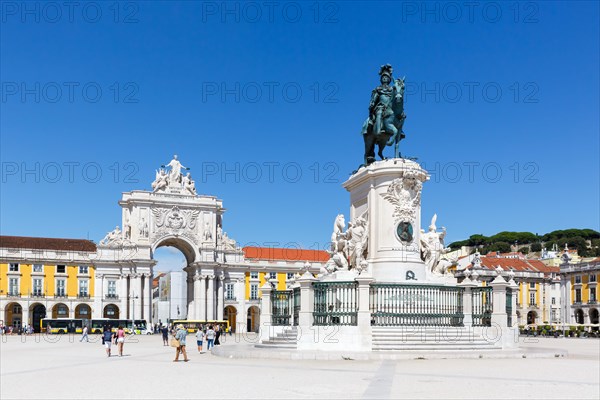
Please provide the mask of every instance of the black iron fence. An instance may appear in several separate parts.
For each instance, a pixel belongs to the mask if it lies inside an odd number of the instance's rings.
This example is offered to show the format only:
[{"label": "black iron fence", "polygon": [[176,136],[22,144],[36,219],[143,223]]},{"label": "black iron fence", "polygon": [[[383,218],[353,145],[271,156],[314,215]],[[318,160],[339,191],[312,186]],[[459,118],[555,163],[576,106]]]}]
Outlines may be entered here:
[{"label": "black iron fence", "polygon": [[313,315],[314,321],[314,325],[357,325],[358,297],[357,282],[313,282],[314,298],[314,310]]},{"label": "black iron fence", "polygon": [[507,322],[507,326],[511,328],[513,324],[512,319],[513,306],[512,304],[513,296],[513,292],[511,288],[507,288],[506,291],[506,306]]},{"label": "black iron fence", "polygon": [[491,318],[493,311],[493,288],[488,286],[486,287],[471,288],[472,298],[472,314],[473,326],[491,326]]},{"label": "black iron fence", "polygon": [[378,326],[401,326],[406,325],[429,326],[463,326],[464,315],[463,310],[463,298],[464,288],[448,286],[425,285],[389,284],[372,284],[370,288],[370,299],[371,324]]},{"label": "black iron fence", "polygon": [[273,290],[271,297],[272,325],[280,326],[285,324],[285,326],[290,325],[292,314],[292,303],[291,305],[293,291],[289,290],[280,291],[278,290]]},{"label": "black iron fence", "polygon": [[293,325],[298,327],[299,323],[299,315],[301,306],[300,299],[301,301],[300,292],[300,287],[297,287],[293,289]]}]

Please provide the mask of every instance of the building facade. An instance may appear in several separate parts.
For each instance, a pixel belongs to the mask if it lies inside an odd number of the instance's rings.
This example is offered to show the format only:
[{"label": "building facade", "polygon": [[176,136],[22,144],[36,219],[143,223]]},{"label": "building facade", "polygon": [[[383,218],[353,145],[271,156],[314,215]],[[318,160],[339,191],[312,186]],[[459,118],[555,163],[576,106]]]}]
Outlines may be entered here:
[{"label": "building facade", "polygon": [[498,253],[492,252],[482,257],[478,252],[460,260],[456,275],[460,280],[464,279],[466,269],[471,274],[475,274],[484,286],[496,277],[496,270],[499,266],[505,274],[514,275],[514,279],[518,286],[516,315],[519,325],[529,325],[558,324],[562,322],[560,309],[564,301],[561,297],[559,268],[547,265],[539,260],[526,258],[523,254],[518,252],[504,253]]},{"label": "building facade", "polygon": [[[168,313],[170,319],[175,319],[179,305],[179,317],[194,320],[222,320],[226,318],[236,330],[257,330],[259,325],[261,286],[268,279],[276,279],[280,288],[285,288],[293,276],[303,270],[318,273],[329,257],[327,252],[295,249],[241,248],[223,229],[224,202],[214,196],[198,195],[190,175],[183,176],[177,156],[168,164],[170,171],[158,171],[151,191],[137,190],[124,193],[119,203],[121,207],[121,223],[96,244],[87,240],[0,236],[0,319],[7,325],[31,325],[37,330],[42,317],[142,319],[152,324],[166,317],[167,313],[153,299],[154,253],[157,248],[169,246],[179,249],[185,255],[186,265],[175,279],[172,273],[169,291],[178,290],[178,305],[169,299]],[[176,281],[182,284],[173,286]]]},{"label": "building facade", "polygon": [[566,324],[582,324],[597,328],[599,323],[599,314],[597,281],[600,277],[600,257],[588,262],[573,263],[568,258],[564,258],[564,263],[560,266],[561,286],[562,296],[564,300],[564,306],[561,311]]}]

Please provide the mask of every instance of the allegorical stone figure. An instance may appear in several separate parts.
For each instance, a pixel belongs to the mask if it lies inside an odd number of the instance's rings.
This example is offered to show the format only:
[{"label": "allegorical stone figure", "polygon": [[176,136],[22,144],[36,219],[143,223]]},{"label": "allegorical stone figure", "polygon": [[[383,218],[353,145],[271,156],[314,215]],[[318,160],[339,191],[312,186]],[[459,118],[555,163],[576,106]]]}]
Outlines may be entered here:
[{"label": "allegorical stone figure", "polygon": [[446,271],[440,271],[438,267],[442,256],[450,251],[451,249],[445,247],[444,240],[446,233],[446,229],[442,226],[442,232],[437,232],[436,221],[438,215],[434,214],[428,232],[421,231],[420,237],[422,258],[430,271],[436,273],[443,273]]},{"label": "allegorical stone figure", "polygon": [[399,158],[398,144],[405,136],[402,130],[403,124],[406,117],[404,113],[404,79],[399,79],[393,80],[392,76],[393,68],[389,63],[381,66],[379,73],[381,84],[372,91],[371,100],[369,106],[369,116],[363,125],[362,132],[365,144],[364,166],[375,161],[375,145],[379,147],[378,154],[384,160],[383,151],[386,145],[395,145],[395,150],[394,157]]},{"label": "allegorical stone figure", "polygon": [[164,168],[168,167],[172,168],[169,173],[169,180],[168,178],[169,185],[173,186],[178,183],[181,184],[182,182],[182,175],[181,170],[183,169],[190,170],[181,164],[178,159],[178,155],[174,155],[172,160],[168,164],[160,166]]}]

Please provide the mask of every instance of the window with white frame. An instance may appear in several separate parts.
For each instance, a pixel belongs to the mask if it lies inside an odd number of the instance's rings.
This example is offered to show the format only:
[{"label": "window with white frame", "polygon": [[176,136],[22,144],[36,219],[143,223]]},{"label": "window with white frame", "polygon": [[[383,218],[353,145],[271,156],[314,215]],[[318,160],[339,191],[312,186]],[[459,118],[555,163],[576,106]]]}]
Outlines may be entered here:
[{"label": "window with white frame", "polygon": [[235,300],[234,289],[234,284],[232,283],[227,283],[225,286],[225,293],[226,299],[231,300]]},{"label": "window with white frame", "polygon": [[532,306],[536,305],[536,298],[535,293],[530,293],[530,297],[529,304]]},{"label": "window with white frame", "polygon": [[88,274],[88,266],[79,266],[79,274],[86,275]]},{"label": "window with white frame", "polygon": [[9,272],[18,272],[19,270],[19,264],[17,263],[10,263],[9,266]]},{"label": "window with white frame", "polygon": [[56,282],[56,290],[55,295],[58,296],[65,296],[66,294],[66,280],[62,279],[57,279]]},{"label": "window with white frame", "polygon": [[250,279],[258,279],[258,272],[250,272]]},{"label": "window with white frame", "polygon": [[576,303],[580,303],[582,302],[581,297],[581,289],[576,289],[575,292],[575,301]]},{"label": "window with white frame", "polygon": [[591,274],[589,277],[589,282],[596,282],[597,277],[596,276],[595,274]]},{"label": "window with white frame", "polygon": [[107,281],[107,297],[117,298],[116,297],[117,292],[116,289],[116,281],[112,280],[108,280],[110,281]]},{"label": "window with white frame", "polygon": [[43,293],[43,289],[42,284],[43,286],[43,280],[40,278],[34,278],[33,281],[33,289],[32,294],[35,296],[41,296]]},{"label": "window with white frame", "polygon": [[530,289],[535,289],[536,287],[536,286],[535,282],[530,282],[530,286],[529,284]]},{"label": "window with white frame", "polygon": [[66,266],[64,265],[57,265],[56,268],[56,273],[66,273]]},{"label": "window with white frame", "polygon": [[589,300],[593,302],[597,301],[596,294],[596,289],[597,288],[593,287],[589,289],[590,291]]},{"label": "window with white frame", "polygon": [[88,295],[88,280],[86,279],[80,279],[79,282],[79,296],[82,297],[87,297]]},{"label": "window with white frame", "polygon": [[553,297],[551,299],[551,304],[554,305],[556,304],[556,299],[557,298]]},{"label": "window with white frame", "polygon": [[63,304],[59,304],[57,307],[57,313],[60,318],[60,316],[64,317],[67,316],[68,312],[68,310],[67,306]]},{"label": "window with white frame", "polygon": [[35,273],[39,273],[43,272],[43,265],[41,264],[33,264],[33,272]]},{"label": "window with white frame", "polygon": [[257,300],[258,298],[258,284],[251,284],[250,287],[250,299],[253,300]]},{"label": "window with white frame", "polygon": [[19,278],[9,278],[9,290],[8,294],[14,296],[18,295],[19,293]]},{"label": "window with white frame", "polygon": [[288,280],[292,280],[294,277],[294,273],[287,273],[286,279]]},{"label": "window with white frame", "polygon": [[270,272],[269,275],[269,279],[277,279],[277,274],[274,272]]},{"label": "window with white frame", "polygon": [[581,277],[580,275],[576,275],[575,278],[575,283],[581,283]]},{"label": "window with white frame", "polygon": [[13,308],[13,314],[21,314],[22,312],[22,307],[19,305],[14,305]]}]

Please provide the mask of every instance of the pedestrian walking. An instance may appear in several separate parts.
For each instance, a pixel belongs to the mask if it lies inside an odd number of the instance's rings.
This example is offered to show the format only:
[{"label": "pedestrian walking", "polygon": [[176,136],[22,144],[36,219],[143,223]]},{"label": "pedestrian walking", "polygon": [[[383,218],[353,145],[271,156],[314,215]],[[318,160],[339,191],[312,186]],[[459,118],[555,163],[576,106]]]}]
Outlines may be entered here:
[{"label": "pedestrian walking", "polygon": [[111,349],[113,334],[110,328],[107,324],[104,328],[104,331],[102,335],[102,342],[106,349],[107,357],[111,357]]},{"label": "pedestrian walking", "polygon": [[119,326],[117,331],[116,334],[119,356],[121,357],[123,353],[123,350],[125,338],[125,332],[122,326]]},{"label": "pedestrian walking", "polygon": [[196,338],[198,350],[199,353],[202,352],[202,348],[203,344],[204,333],[202,329],[202,326],[200,326],[197,330],[196,334]]},{"label": "pedestrian walking", "polygon": [[206,333],[207,349],[207,351],[210,351],[213,346],[214,348],[214,341],[216,336],[216,332],[213,330],[213,326],[211,324],[208,329]]},{"label": "pedestrian walking", "polygon": [[215,327],[215,340],[214,344],[216,345],[220,345],[220,338],[222,331],[220,324],[217,324]]},{"label": "pedestrian walking", "polygon": [[189,361],[186,351],[186,341],[187,331],[182,324],[178,324],[176,329],[175,338],[178,342],[178,346],[176,348],[176,353],[175,357],[174,362],[178,362],[180,353],[183,354],[185,362]]},{"label": "pedestrian walking", "polygon": [[161,330],[163,342],[163,346],[168,346],[168,338],[169,330],[167,326],[165,326],[167,325],[163,326]]},{"label": "pedestrian walking", "polygon": [[87,324],[85,327],[84,325],[82,332],[82,336],[80,340],[81,343],[84,339],[87,342],[89,342],[88,333],[88,329]]}]

